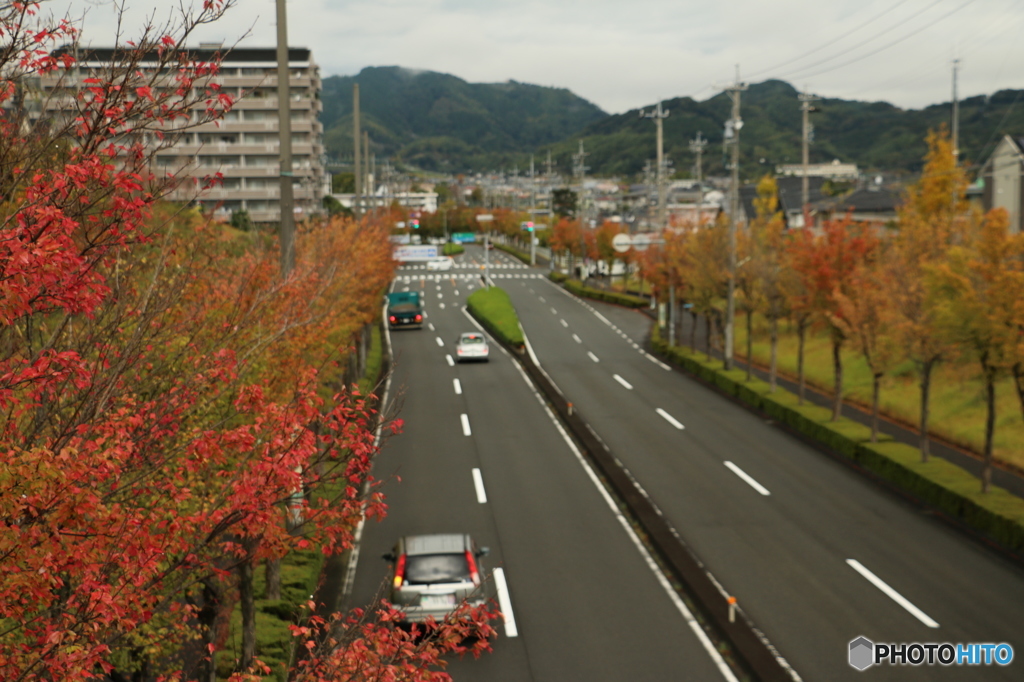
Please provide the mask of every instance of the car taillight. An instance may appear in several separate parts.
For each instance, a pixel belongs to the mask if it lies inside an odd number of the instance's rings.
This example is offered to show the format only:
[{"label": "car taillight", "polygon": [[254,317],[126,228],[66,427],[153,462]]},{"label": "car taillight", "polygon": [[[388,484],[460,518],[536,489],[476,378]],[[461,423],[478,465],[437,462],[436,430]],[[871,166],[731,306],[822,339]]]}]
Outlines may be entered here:
[{"label": "car taillight", "polygon": [[474,584],[474,585],[480,586],[480,578],[476,562],[472,552],[467,550],[465,554],[470,573],[470,576]]},{"label": "car taillight", "polygon": [[397,318],[396,316],[392,315],[389,317],[389,321],[392,323],[396,322]]},{"label": "car taillight", "polygon": [[415,317],[415,321],[417,322],[421,322],[422,320],[422,315],[418,314]]},{"label": "car taillight", "polygon": [[395,588],[401,587],[404,581],[404,576],[406,565],[406,555],[399,556],[396,563],[395,574],[393,584]]}]

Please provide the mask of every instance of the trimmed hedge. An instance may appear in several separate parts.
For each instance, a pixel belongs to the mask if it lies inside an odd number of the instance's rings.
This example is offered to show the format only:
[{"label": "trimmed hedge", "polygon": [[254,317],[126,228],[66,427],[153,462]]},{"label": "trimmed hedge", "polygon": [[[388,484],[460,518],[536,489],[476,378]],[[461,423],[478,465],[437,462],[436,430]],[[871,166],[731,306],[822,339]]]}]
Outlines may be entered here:
[{"label": "trimmed hedge", "polygon": [[452,256],[461,254],[465,252],[465,247],[461,244],[451,242],[444,244],[442,251],[442,255],[448,256]]},{"label": "trimmed hedge", "polygon": [[860,466],[928,505],[963,523],[1010,550],[1019,553],[1024,551],[1024,501],[1003,489],[992,486],[987,494],[981,494],[979,480],[963,469],[941,458],[933,457],[926,463],[921,462],[918,449],[881,434],[878,443],[870,443],[870,428],[864,425],[842,417],[838,422],[831,422],[831,410],[815,405],[799,405],[797,396],[780,388],[772,395],[767,383],[756,379],[746,382],[744,370],[723,371],[719,360],[709,361],[683,347],[670,347],[660,336],[658,327],[654,324],[651,337],[654,350],[693,375],[789,427],[854,461]]},{"label": "trimmed hedge", "polygon": [[570,279],[564,273],[551,272],[548,277],[553,281],[561,284],[565,289],[578,296],[607,302],[631,308],[642,308],[650,305],[649,301],[644,298],[627,294],[588,287],[576,280]]},{"label": "trimmed hedge", "polygon": [[521,350],[524,346],[524,338],[517,314],[508,295],[503,289],[496,287],[478,289],[467,298],[467,307],[469,311],[481,324],[485,328],[502,342]]}]

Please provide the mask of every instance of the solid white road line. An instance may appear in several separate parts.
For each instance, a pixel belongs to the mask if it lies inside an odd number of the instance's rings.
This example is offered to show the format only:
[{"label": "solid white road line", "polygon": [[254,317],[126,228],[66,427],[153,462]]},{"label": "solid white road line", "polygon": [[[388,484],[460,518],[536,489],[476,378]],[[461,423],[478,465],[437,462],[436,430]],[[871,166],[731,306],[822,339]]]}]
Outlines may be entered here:
[{"label": "solid white road line", "polygon": [[[728,682],[739,682],[703,629],[659,567],[636,534],[630,523],[620,511],[617,504],[545,401],[533,385],[523,369],[518,363],[513,363],[526,384],[540,404],[574,456],[604,500],[606,504],[645,562],[672,603],[680,613],[719,671]],[[495,570],[495,579],[497,584],[500,568]],[[794,675],[794,679],[800,679]]]},{"label": "solid white road line", "polygon": [[577,334],[574,333],[572,336],[576,343],[582,343],[581,339],[579,338]]},{"label": "solid white road line", "polygon": [[460,381],[457,377],[453,381],[454,390],[456,395],[462,395],[462,389]]},{"label": "solid white road line", "polygon": [[508,587],[503,568],[499,567],[494,569],[493,574],[496,588],[498,595],[499,605],[505,624],[505,636],[511,638],[519,636],[514,615],[512,608]]},{"label": "solid white road line", "polygon": [[446,360],[449,365],[450,366],[454,366],[454,361],[450,354],[449,354],[445,356]]},{"label": "solid white road line", "polygon": [[664,410],[661,408],[657,408],[657,413],[676,428],[680,430],[684,429],[684,425],[677,420]]},{"label": "solid white road line", "polygon": [[745,472],[739,467],[730,461],[725,461],[723,464],[762,495],[766,496],[770,495],[770,491],[768,490]]},{"label": "solid white road line", "polygon": [[567,328],[568,327],[568,323],[563,319],[560,319],[560,323],[561,323],[563,327]]},{"label": "solid white road line", "polygon": [[442,347],[444,346],[444,343],[440,337],[436,337],[436,341],[439,346]]},{"label": "solid white road line", "polygon": [[599,358],[592,352],[588,350],[588,355],[592,361],[596,363],[599,362]]},{"label": "solid white road line", "polygon": [[671,371],[671,367],[650,354],[644,351],[644,355],[650,360],[659,366],[663,369],[667,371]]},{"label": "solid white road line", "polygon": [[467,414],[464,413],[460,415],[463,432],[465,437],[471,436],[471,431],[470,426],[469,419]]},{"label": "solid white road line", "polygon": [[435,331],[435,328],[433,324],[432,323],[428,323],[428,327],[431,331]]},{"label": "solid white road line", "polygon": [[613,377],[614,379],[628,390],[633,390],[633,386],[628,382],[620,376],[618,374],[614,374]]},{"label": "solid white road line", "polygon": [[478,468],[472,468],[472,475],[478,503],[483,504],[487,503],[487,498],[486,494],[480,469]]},{"label": "solid white road line", "polygon": [[611,327],[612,323],[600,313],[595,310],[593,312],[596,317],[602,321],[607,325]]},{"label": "solid white road line", "polygon": [[859,562],[853,559],[847,559],[846,563],[884,593],[913,615],[924,624],[931,628],[939,628],[939,624],[928,616],[878,577]]}]

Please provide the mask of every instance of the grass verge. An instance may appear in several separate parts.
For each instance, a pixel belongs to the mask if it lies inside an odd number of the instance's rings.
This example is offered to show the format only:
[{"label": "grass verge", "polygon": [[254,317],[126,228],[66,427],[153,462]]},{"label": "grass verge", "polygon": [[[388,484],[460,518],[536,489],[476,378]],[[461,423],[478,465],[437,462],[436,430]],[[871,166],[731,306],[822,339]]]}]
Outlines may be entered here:
[{"label": "grass verge", "polygon": [[448,256],[452,256],[461,254],[465,252],[465,248],[462,244],[452,243],[445,243],[442,249],[442,255]]},{"label": "grass verge", "polygon": [[657,352],[693,375],[789,427],[855,462],[860,466],[926,504],[961,522],[1018,555],[1024,552],[1024,501],[998,487],[992,487],[987,494],[981,494],[979,481],[968,472],[941,458],[932,457],[928,463],[922,463],[917,449],[882,436],[879,443],[869,443],[869,427],[844,418],[832,423],[830,409],[809,404],[799,405],[796,395],[782,389],[770,394],[768,383],[757,379],[745,382],[745,370],[735,369],[726,373],[717,359],[710,360],[683,347],[671,347],[661,338],[656,324],[652,329],[652,345]]},{"label": "grass verge", "polygon": [[496,287],[491,287],[486,289],[479,289],[470,295],[467,300],[467,307],[470,313],[492,334],[504,343],[521,350],[524,346],[524,338],[517,314],[508,295],[503,289]]}]

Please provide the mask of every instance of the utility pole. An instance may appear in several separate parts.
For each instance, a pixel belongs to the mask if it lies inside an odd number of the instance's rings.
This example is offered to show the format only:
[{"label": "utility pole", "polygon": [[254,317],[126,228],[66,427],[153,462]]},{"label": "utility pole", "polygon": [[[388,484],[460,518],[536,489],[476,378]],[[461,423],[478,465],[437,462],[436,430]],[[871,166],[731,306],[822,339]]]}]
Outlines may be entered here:
[{"label": "utility pole", "polygon": [[658,197],[658,230],[663,230],[667,227],[666,214],[665,177],[665,164],[663,150],[663,120],[669,116],[670,112],[662,109],[661,102],[658,102],[655,109],[649,113],[642,109],[639,113],[641,118],[654,119],[656,126],[657,163],[656,178]]},{"label": "utility pole", "polygon": [[372,213],[376,205],[374,181],[372,178],[373,168],[369,148],[369,142],[368,131],[363,131],[363,160],[364,172],[362,185],[365,198],[366,213]]},{"label": "utility pole", "polygon": [[804,228],[808,228],[809,216],[809,147],[811,138],[813,134],[813,127],[809,121],[809,114],[818,110],[812,105],[812,101],[818,101],[818,97],[805,92],[799,94],[800,106],[802,114],[802,208]]},{"label": "utility pole", "polygon": [[690,150],[696,155],[696,171],[698,190],[696,226],[697,228],[701,227],[702,219],[703,188],[702,183],[702,158],[703,152],[708,143],[707,139],[703,139],[700,131],[698,131],[696,138],[690,141],[689,146]]},{"label": "utility pole", "polygon": [[739,65],[736,66],[736,82],[727,89],[732,102],[732,117],[726,124],[725,141],[732,145],[731,166],[731,186],[729,232],[729,270],[725,332],[724,364],[725,370],[731,370],[733,362],[735,309],[735,285],[737,265],[737,223],[740,203],[739,180],[739,150],[740,130],[743,124],[740,114],[741,94],[748,86],[739,80]]},{"label": "utility pole", "polygon": [[536,266],[536,240],[535,236],[536,226],[535,220],[536,214],[536,195],[535,174],[534,157],[531,153],[530,162],[530,222],[534,223],[533,228],[527,233],[530,240],[530,266]]},{"label": "utility pole", "polygon": [[956,57],[952,62],[952,149],[954,160],[954,164],[958,166],[959,156],[959,113],[958,90],[958,73],[960,60]]},{"label": "utility pole", "polygon": [[277,51],[279,138],[280,168],[280,200],[279,237],[281,253],[280,258],[281,277],[286,278],[295,267],[295,235],[293,179],[290,114],[289,61],[287,26],[287,16],[285,0],[276,0],[277,28]]},{"label": "utility pole", "polygon": [[580,139],[578,153],[573,155],[573,173],[579,184],[579,193],[577,199],[577,217],[580,224],[581,264],[580,276],[581,282],[584,278],[582,264],[584,261],[586,250],[584,233],[586,216],[585,211],[586,204],[585,199],[585,173],[588,168],[584,163],[587,154],[584,150],[584,142]]},{"label": "utility pole", "polygon": [[[353,209],[354,214],[357,219],[361,217],[362,174],[361,151],[360,112],[359,87],[359,83],[353,83],[353,133],[354,155],[354,186]],[[280,2],[284,0],[277,0]]]}]

